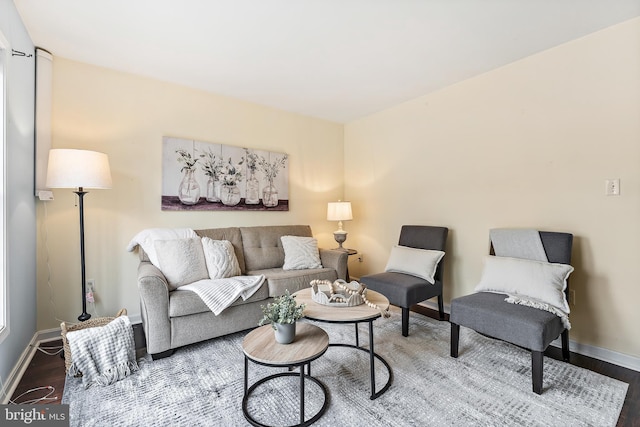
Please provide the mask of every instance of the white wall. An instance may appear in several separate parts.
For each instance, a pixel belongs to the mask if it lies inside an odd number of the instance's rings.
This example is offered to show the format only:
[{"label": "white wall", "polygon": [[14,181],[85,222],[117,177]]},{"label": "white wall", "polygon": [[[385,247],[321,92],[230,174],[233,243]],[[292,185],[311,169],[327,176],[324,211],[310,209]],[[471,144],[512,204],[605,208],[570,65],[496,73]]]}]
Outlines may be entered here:
[{"label": "white wall", "polygon": [[[309,224],[322,247],[335,247],[332,234],[335,224],[326,221],[326,203],[343,197],[343,125],[310,118],[158,81],[109,70],[56,57],[53,72],[53,147],[91,149],[109,154],[114,189],[90,191],[85,197],[85,229],[87,278],[95,278],[98,315],[112,315],[124,306],[132,316],[139,314],[137,280],[138,255],[124,251],[130,239],[145,227],[181,227],[202,228],[272,224]],[[162,136],[170,136],[289,154],[289,212],[284,212],[173,212],[161,211],[162,157]],[[78,211],[74,204],[74,194],[69,190],[54,190],[55,200],[47,203],[46,215],[42,204],[38,213],[39,240],[38,257],[38,329],[59,326],[59,319],[73,321],[81,312],[79,237]],[[49,288],[47,281],[47,245],[51,276]]]},{"label": "white wall", "polygon": [[[571,340],[634,356],[640,356],[640,337],[636,331],[640,321],[638,278],[640,274],[640,100],[640,19],[635,19],[560,46],[433,93],[351,123],[345,126],[345,195],[353,202],[354,220],[348,224],[350,246],[364,253],[365,263],[350,266],[353,276],[382,271],[402,224],[430,224],[450,227],[444,300],[471,293],[481,274],[483,256],[488,253],[488,229],[496,227],[533,227],[551,231],[566,231],[575,234],[571,286],[576,292],[576,305],[571,308]],[[616,198],[604,196],[604,181],[609,178],[620,178],[622,194]]]},{"label": "white wall", "polygon": [[[7,111],[6,132],[6,233],[5,237],[7,262],[5,266],[7,274],[9,320],[9,334],[0,344],[0,377],[5,384],[7,377],[31,339],[36,330],[36,285],[35,262],[36,249],[35,238],[34,161],[34,59],[9,55],[6,71],[6,107]],[[26,31],[12,2],[2,0],[0,4],[0,31],[13,49],[33,54],[34,47]]]}]

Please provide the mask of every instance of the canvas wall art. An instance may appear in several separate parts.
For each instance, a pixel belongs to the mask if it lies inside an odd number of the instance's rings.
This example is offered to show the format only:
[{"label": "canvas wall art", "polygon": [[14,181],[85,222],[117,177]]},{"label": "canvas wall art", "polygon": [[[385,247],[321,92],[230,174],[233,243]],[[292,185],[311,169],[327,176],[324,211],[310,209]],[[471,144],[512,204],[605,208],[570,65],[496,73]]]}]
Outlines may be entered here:
[{"label": "canvas wall art", "polygon": [[169,137],[163,137],[162,182],[162,210],[175,211],[234,210],[289,211],[288,181],[288,154],[272,152],[221,144]]}]

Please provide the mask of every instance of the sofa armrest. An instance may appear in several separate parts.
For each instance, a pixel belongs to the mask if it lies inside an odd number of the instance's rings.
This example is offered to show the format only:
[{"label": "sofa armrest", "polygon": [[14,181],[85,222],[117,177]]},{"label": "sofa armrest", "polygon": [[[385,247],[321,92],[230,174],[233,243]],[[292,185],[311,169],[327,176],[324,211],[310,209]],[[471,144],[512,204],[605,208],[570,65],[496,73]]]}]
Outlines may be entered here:
[{"label": "sofa armrest", "polygon": [[160,270],[149,262],[144,261],[139,264],[137,281],[140,297],[141,315],[146,338],[147,350],[148,354],[153,354],[165,352],[171,348],[171,328],[169,316],[169,287],[166,279]]},{"label": "sofa armrest", "polygon": [[338,279],[346,280],[347,274],[347,266],[348,256],[346,252],[337,250],[323,249],[319,249],[320,256],[323,267],[327,268],[331,268],[335,269],[337,273]]}]

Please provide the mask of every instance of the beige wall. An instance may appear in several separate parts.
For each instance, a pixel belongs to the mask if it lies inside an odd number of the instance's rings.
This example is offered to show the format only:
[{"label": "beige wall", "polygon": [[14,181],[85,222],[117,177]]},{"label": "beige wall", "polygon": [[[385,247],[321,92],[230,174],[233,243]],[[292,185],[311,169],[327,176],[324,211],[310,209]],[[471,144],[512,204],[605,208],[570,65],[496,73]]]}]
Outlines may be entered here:
[{"label": "beige wall", "polygon": [[[146,227],[209,227],[241,225],[310,223],[322,246],[331,248],[334,225],[325,220],[326,202],[342,198],[343,184],[346,197],[353,202],[355,220],[344,224],[350,234],[346,245],[364,252],[364,264],[349,260],[353,276],[382,270],[402,224],[436,224],[450,227],[445,299],[470,293],[478,280],[488,248],[488,230],[493,227],[532,227],[575,233],[573,286],[578,304],[572,307],[572,340],[640,357],[640,341],[637,337],[640,264],[640,166],[640,20],[635,19],[346,125],[317,120],[173,85],[58,58],[54,62],[53,148],[80,148],[104,151],[110,156],[114,185],[113,190],[94,190],[85,197],[87,277],[97,279],[98,314],[110,314],[125,306],[134,315],[139,312],[136,282],[137,256],[124,250],[133,234]],[[289,153],[291,209],[288,213],[213,212],[207,213],[161,212],[160,207],[162,135],[167,135]],[[80,280],[77,209],[70,190],[54,190],[56,200],[38,205],[38,330],[57,326],[58,319],[74,321],[80,311]],[[622,196],[604,197],[604,179],[621,178]]]},{"label": "beige wall", "polygon": [[[53,102],[53,148],[76,148],[103,151],[109,155],[113,179],[113,190],[92,190],[85,198],[87,277],[96,279],[97,310],[100,315],[109,315],[126,306],[130,314],[139,314],[136,280],[137,255],[124,251],[128,243],[139,230],[151,227],[184,227],[199,228],[270,224],[310,224],[322,247],[335,246],[331,233],[336,224],[326,222],[326,203],[343,197],[343,125],[305,117],[162,82],[117,72],[56,57],[54,61]],[[160,208],[162,139],[163,135],[289,153],[290,212],[163,212]],[[69,190],[57,189],[53,202],[38,202],[38,330],[59,326],[58,319],[74,321],[81,312],[79,233],[78,209],[74,205],[74,194]]]},{"label": "beige wall", "polygon": [[[402,224],[428,224],[449,226],[445,300],[472,292],[481,274],[483,256],[488,252],[488,229],[495,227],[533,227],[553,231],[567,231],[575,234],[571,285],[576,293],[576,305],[572,307],[571,340],[640,357],[640,337],[636,329],[640,323],[640,285],[640,19],[631,20],[420,98],[345,125],[345,196],[353,202],[354,220],[347,224],[350,245],[364,253],[365,263],[352,265],[353,276],[382,270]],[[606,178],[620,178],[622,194],[618,197],[605,197],[604,184]]]}]

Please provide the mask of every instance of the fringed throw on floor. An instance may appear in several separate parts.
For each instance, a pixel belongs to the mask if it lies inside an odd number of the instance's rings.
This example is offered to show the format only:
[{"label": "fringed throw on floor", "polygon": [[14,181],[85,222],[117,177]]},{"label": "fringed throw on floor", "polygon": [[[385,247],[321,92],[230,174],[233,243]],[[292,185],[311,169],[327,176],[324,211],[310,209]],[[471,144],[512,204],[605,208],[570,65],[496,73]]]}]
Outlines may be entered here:
[{"label": "fringed throw on floor", "polygon": [[139,369],[135,359],[135,347],[133,330],[128,316],[120,316],[104,326],[69,332],[67,336],[73,360],[68,375],[73,376],[82,373],[82,383],[86,389],[93,384],[97,384],[103,386],[112,384],[128,376]]}]

